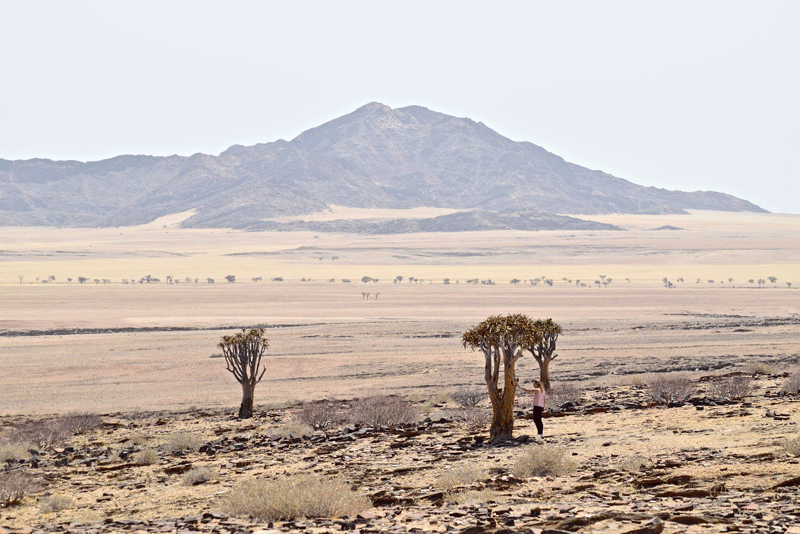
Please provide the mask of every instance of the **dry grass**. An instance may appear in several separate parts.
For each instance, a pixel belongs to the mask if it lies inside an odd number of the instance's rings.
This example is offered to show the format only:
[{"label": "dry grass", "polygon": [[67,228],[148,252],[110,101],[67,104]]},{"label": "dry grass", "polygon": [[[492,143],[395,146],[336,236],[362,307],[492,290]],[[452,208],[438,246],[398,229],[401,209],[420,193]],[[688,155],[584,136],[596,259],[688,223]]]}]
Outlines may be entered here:
[{"label": "dry grass", "polygon": [[33,444],[26,442],[4,442],[0,444],[0,462],[5,462],[11,460],[17,460],[29,458],[30,454],[29,450],[33,448]]},{"label": "dry grass", "polygon": [[204,466],[200,467],[194,468],[185,473],[182,479],[183,484],[189,486],[194,486],[217,479],[217,475],[211,468]]},{"label": "dry grass", "polygon": [[270,436],[274,439],[292,439],[299,438],[313,434],[314,430],[311,426],[305,423],[294,421],[284,424],[269,432]]},{"label": "dry grass", "polygon": [[74,499],[66,495],[49,495],[51,496],[44,497],[39,500],[39,508],[42,513],[53,513],[72,508],[74,507],[75,503]]},{"label": "dry grass", "polygon": [[162,445],[162,449],[168,453],[173,453],[183,451],[195,451],[201,447],[207,440],[201,435],[189,432],[177,432],[165,438]]},{"label": "dry grass", "polygon": [[632,472],[636,472],[640,471],[650,465],[650,463],[646,458],[639,456],[629,456],[621,459],[618,463],[619,469],[626,471]]},{"label": "dry grass", "polygon": [[744,367],[745,372],[755,375],[760,374],[771,375],[775,373],[773,367],[766,363],[762,362],[751,362],[753,361],[747,363]]},{"label": "dry grass", "polygon": [[392,395],[376,395],[359,400],[352,411],[351,418],[352,422],[370,426],[383,428],[407,425],[416,421],[419,416],[419,411],[411,401]]},{"label": "dry grass", "polygon": [[158,463],[159,459],[157,452],[151,447],[147,447],[133,455],[132,460],[136,465],[152,465]]},{"label": "dry grass", "polygon": [[471,466],[463,466],[443,472],[434,482],[434,486],[440,489],[451,490],[460,487],[470,486],[476,482],[483,480],[488,476],[485,470]]},{"label": "dry grass", "polygon": [[459,505],[471,502],[478,502],[482,503],[495,502],[502,502],[502,497],[496,491],[489,489],[485,489],[481,490],[468,490],[450,493],[445,496],[445,501],[450,503],[459,504]]},{"label": "dry grass", "polygon": [[348,485],[340,481],[311,476],[302,476],[293,478],[274,480],[252,479],[244,481],[232,489],[224,498],[222,504],[223,511],[234,516],[252,518],[261,521],[274,521],[316,517],[337,517],[352,516],[372,506],[368,498],[351,490]]},{"label": "dry grass", "polygon": [[576,465],[564,448],[557,446],[543,445],[532,447],[529,449],[516,461],[511,470],[512,474],[517,478],[526,478],[534,476],[540,477],[547,476],[562,476],[574,470]]},{"label": "dry grass", "polygon": [[9,441],[13,443],[25,443],[43,450],[63,445],[71,437],[91,429],[97,428],[101,422],[101,418],[97,415],[86,413],[71,413],[59,417],[25,422],[17,425],[13,428]]},{"label": "dry grass", "polygon": [[786,438],[781,442],[780,446],[783,453],[795,456],[800,456],[800,434],[793,437]]},{"label": "dry grass", "polygon": [[479,430],[487,427],[491,420],[492,414],[489,409],[477,407],[465,408],[456,412],[456,417],[461,420],[468,429],[473,430]]},{"label": "dry grass", "polygon": [[667,405],[682,402],[689,398],[694,392],[695,388],[695,383],[691,379],[684,375],[675,375],[671,376],[657,375],[648,380],[648,393],[652,399],[661,404]]}]

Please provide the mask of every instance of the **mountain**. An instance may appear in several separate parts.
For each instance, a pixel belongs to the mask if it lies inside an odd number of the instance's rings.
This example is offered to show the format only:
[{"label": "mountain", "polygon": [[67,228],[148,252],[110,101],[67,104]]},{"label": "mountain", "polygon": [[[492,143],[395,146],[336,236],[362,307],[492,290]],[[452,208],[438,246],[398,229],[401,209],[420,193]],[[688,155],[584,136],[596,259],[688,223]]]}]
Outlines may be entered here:
[{"label": "mountain", "polygon": [[[609,213],[681,213],[688,209],[765,212],[759,206],[723,193],[670,191],[641,185],[573,164],[533,144],[508,140],[482,123],[439,113],[417,106],[394,109],[372,102],[349,114],[306,131],[289,142],[283,140],[247,147],[235,145],[217,156],[205,155],[160,157],[127,155],[96,162],[33,160],[9,161],[0,159],[0,226],[125,226],[146,223],[165,215],[194,210],[195,214],[183,223],[186,227],[218,227],[252,229],[288,229],[299,224],[282,225],[269,219],[326,211],[333,205],[363,208],[441,207],[465,210],[473,214],[414,223],[381,224],[385,227],[473,229],[501,227],[513,220],[527,220],[532,229],[553,226],[574,228],[585,220],[552,216]],[[358,231],[369,231],[359,222]]]}]

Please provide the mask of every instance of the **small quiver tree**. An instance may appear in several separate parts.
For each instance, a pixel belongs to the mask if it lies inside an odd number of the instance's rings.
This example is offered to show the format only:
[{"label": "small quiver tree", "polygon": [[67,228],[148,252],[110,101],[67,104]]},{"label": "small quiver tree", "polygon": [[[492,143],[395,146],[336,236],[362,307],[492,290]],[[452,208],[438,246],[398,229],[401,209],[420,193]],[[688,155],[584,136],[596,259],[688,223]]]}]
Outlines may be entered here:
[{"label": "small quiver tree", "polygon": [[537,320],[534,324],[538,334],[536,342],[528,345],[525,348],[531,353],[538,363],[540,370],[540,382],[546,391],[550,391],[551,387],[549,376],[549,363],[558,356],[555,353],[558,336],[562,333],[561,327],[550,318],[543,320]]},{"label": "small quiver tree", "polygon": [[[533,321],[525,315],[515,314],[504,316],[491,316],[472,329],[464,333],[462,337],[463,346],[481,350],[485,358],[485,379],[493,411],[490,432],[490,440],[495,443],[507,440],[513,437],[514,412],[514,404],[516,389],[515,364],[522,355],[524,349],[537,343],[539,334]],[[501,369],[503,377],[502,389],[499,383]]]},{"label": "small quiver tree", "polygon": [[222,350],[227,370],[232,373],[242,387],[243,395],[238,416],[243,419],[252,417],[253,413],[254,390],[256,385],[261,379],[266,371],[265,367],[260,369],[262,356],[269,346],[269,340],[265,337],[263,328],[256,328],[248,331],[244,329],[239,333],[229,336],[223,336],[221,341],[218,345]]}]

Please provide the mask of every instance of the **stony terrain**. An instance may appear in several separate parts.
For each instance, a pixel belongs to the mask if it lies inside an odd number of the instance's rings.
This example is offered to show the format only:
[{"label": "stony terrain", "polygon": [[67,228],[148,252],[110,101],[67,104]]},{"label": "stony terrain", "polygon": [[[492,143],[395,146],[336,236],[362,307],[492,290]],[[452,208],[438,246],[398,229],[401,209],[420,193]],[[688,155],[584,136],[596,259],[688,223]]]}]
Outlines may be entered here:
[{"label": "stony terrain", "polygon": [[[668,407],[655,404],[647,386],[626,384],[572,391],[570,399],[547,413],[544,443],[536,443],[525,396],[520,398],[514,441],[500,445],[487,444],[486,421],[459,406],[445,394],[415,402],[416,422],[377,428],[354,416],[365,400],[355,399],[258,409],[255,418],[237,421],[234,410],[196,409],[177,412],[116,413],[99,416],[91,427],[64,441],[32,450],[28,458],[6,460],[6,474],[24,470],[42,484],[19,504],[0,509],[0,532],[197,532],[240,533],[261,531],[322,532],[637,532],[753,532],[800,533],[800,460],[781,445],[799,438],[800,397],[778,393],[789,374],[756,375],[751,383],[752,394],[740,402],[713,397],[714,385],[726,377],[716,372],[695,380],[690,400]],[[222,501],[231,488],[247,477],[279,480],[309,474],[344,479],[358,493],[367,496],[373,505],[354,517],[299,519],[268,523],[224,514]],[[574,470],[562,476],[524,477],[513,474],[527,452],[534,448],[563,453],[574,462]],[[313,406],[326,406],[345,416],[340,423],[317,431],[301,423]],[[34,429],[47,423],[23,416],[5,416],[0,421],[5,439],[22,427]],[[72,502],[59,511],[47,511],[46,503],[55,496],[71,496]],[[214,475],[197,480],[186,477],[200,467]],[[156,451],[149,465],[139,459],[144,450]]]}]

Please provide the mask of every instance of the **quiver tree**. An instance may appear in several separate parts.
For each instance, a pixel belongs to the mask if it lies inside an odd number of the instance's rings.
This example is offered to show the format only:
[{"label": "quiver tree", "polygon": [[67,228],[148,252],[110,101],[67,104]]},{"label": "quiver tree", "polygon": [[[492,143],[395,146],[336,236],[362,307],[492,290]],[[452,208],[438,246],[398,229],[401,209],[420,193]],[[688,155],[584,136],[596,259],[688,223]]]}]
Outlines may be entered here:
[{"label": "quiver tree", "polygon": [[537,334],[537,339],[534,343],[526,345],[526,349],[531,353],[538,363],[540,370],[540,382],[546,391],[550,391],[551,387],[549,376],[549,363],[558,356],[555,353],[558,336],[562,333],[561,327],[550,318],[543,320],[538,320],[534,323]]},{"label": "quiver tree", "polygon": [[239,411],[239,418],[252,418],[253,410],[254,390],[256,385],[261,379],[266,371],[265,367],[261,368],[261,357],[269,346],[269,341],[264,334],[265,330],[261,328],[248,330],[244,329],[239,333],[229,336],[223,336],[221,341],[218,345],[222,350],[227,370],[233,374],[236,379],[242,386],[243,395]]},{"label": "quiver tree", "polygon": [[[462,337],[463,346],[481,350],[485,358],[485,380],[493,411],[490,432],[490,440],[495,443],[507,440],[513,437],[514,411],[514,404],[516,389],[515,364],[522,355],[525,348],[536,344],[540,336],[533,321],[525,315],[515,314],[504,316],[491,316],[472,329],[464,333]],[[503,376],[502,389],[499,383],[501,371]]]}]

